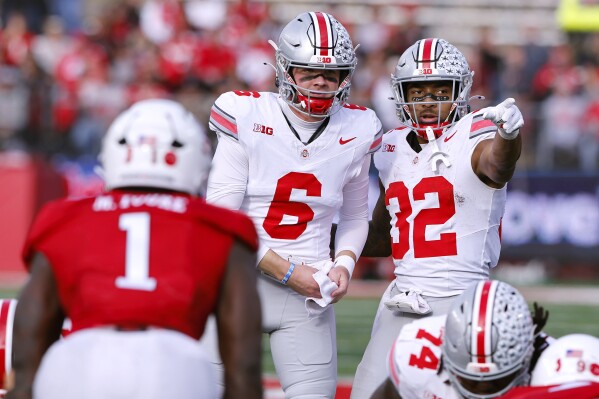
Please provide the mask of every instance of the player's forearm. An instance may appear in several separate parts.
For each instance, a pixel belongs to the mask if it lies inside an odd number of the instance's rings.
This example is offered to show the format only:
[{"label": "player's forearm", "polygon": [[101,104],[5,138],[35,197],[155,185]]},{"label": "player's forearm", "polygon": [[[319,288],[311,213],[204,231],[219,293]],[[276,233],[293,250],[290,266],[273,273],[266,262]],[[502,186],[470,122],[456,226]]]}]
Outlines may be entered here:
[{"label": "player's forearm", "polygon": [[492,143],[488,159],[489,159],[490,172],[488,177],[495,182],[501,184],[507,183],[512,178],[516,168],[516,164],[521,155],[522,141],[520,136],[519,136],[512,140],[506,140],[497,134]]},{"label": "player's forearm", "polygon": [[290,262],[284,259],[273,251],[269,249],[259,262],[258,267],[262,272],[280,281],[284,278],[290,267]]},{"label": "player's forearm", "polygon": [[38,253],[34,258],[30,267],[31,277],[20,293],[13,324],[13,343],[12,347],[13,355],[14,387],[13,392],[6,398],[25,398],[30,397],[34,378],[43,356],[52,343],[59,339],[64,317],[57,293],[55,281],[50,266],[44,256]]},{"label": "player's forearm", "polygon": [[372,221],[369,223],[369,227],[368,234],[361,256],[368,257],[386,257],[391,255],[391,244],[390,235],[389,231],[382,230],[377,228]]},{"label": "player's forearm", "polygon": [[255,256],[249,253],[243,246],[235,245],[230,253],[228,266],[216,314],[218,333],[219,348],[225,371],[225,387],[224,398],[249,398],[253,399],[262,398],[261,375],[261,346],[262,338],[260,301],[256,286]]}]

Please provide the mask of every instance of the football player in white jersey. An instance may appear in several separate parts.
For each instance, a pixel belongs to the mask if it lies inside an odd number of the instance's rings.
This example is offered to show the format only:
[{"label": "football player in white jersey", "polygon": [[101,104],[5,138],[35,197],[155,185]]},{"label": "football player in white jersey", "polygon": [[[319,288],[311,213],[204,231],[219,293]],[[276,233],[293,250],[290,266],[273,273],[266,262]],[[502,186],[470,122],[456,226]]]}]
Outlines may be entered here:
[{"label": "football player in white jersey", "polygon": [[515,288],[504,282],[489,280],[474,283],[455,299],[447,315],[422,318],[409,323],[403,328],[392,346],[387,359],[388,377],[372,395],[372,399],[420,399],[424,398],[447,399],[488,399],[500,397],[514,387],[528,384],[530,363],[533,355],[535,326],[525,300]]},{"label": "football player in white jersey", "polygon": [[506,196],[506,185],[513,175],[521,150],[520,128],[523,124],[523,118],[513,99],[477,112],[470,112],[469,100],[473,74],[464,55],[454,46],[442,39],[430,38],[417,41],[400,57],[391,79],[400,127],[384,133],[381,150],[374,155],[374,162],[379,172],[380,193],[362,256],[392,256],[395,266],[395,278],[383,295],[374,323],[370,341],[357,370],[352,390],[352,399],[367,399],[384,378],[385,356],[402,326],[417,318],[444,314],[454,298],[473,282],[488,279],[490,268],[496,266],[500,250],[500,231]]},{"label": "football player in white jersey", "polygon": [[[263,332],[269,334],[274,364],[287,398],[333,398],[337,380],[336,337],[334,309],[330,305],[345,295],[354,266],[362,250],[368,231],[368,214],[367,197],[370,154],[379,149],[383,133],[381,123],[372,110],[347,103],[351,81],[357,62],[354,46],[346,29],[331,15],[321,12],[306,12],[297,16],[284,27],[276,44],[271,41],[276,53],[276,83],[279,93],[236,91],[221,94],[212,107],[209,126],[219,137],[208,185],[207,198],[209,202],[245,212],[253,219],[260,238],[257,266],[261,273],[259,284],[263,313]],[[330,230],[336,213],[339,217],[333,259],[330,252]],[[203,339],[204,344],[215,347],[209,332]]]}]

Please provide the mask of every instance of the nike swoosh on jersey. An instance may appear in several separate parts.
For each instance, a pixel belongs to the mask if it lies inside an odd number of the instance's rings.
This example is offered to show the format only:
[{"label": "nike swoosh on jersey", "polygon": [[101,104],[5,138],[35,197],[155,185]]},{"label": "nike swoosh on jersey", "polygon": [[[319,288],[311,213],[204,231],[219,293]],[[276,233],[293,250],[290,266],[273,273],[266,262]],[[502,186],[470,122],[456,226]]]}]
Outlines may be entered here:
[{"label": "nike swoosh on jersey", "polygon": [[449,141],[457,132],[457,129],[453,134],[445,138],[444,141],[445,142]]},{"label": "nike swoosh on jersey", "polygon": [[349,139],[345,140],[341,137],[339,140],[339,144],[343,145],[348,143],[357,138],[355,137],[353,137]]}]

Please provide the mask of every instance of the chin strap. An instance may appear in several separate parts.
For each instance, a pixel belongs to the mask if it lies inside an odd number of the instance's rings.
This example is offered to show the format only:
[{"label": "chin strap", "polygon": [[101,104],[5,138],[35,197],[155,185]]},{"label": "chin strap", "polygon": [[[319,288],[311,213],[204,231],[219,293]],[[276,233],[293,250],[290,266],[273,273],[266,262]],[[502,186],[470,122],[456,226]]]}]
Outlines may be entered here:
[{"label": "chin strap", "polygon": [[328,98],[313,98],[297,93],[298,102],[304,110],[311,114],[320,115],[326,115],[329,110],[333,104],[334,97]]},{"label": "chin strap", "polygon": [[451,167],[451,163],[447,154],[441,151],[438,145],[434,131],[431,127],[426,127],[426,133],[429,144],[433,146],[434,151],[429,160],[431,163],[432,171],[438,174],[438,162],[441,161],[447,168]]}]

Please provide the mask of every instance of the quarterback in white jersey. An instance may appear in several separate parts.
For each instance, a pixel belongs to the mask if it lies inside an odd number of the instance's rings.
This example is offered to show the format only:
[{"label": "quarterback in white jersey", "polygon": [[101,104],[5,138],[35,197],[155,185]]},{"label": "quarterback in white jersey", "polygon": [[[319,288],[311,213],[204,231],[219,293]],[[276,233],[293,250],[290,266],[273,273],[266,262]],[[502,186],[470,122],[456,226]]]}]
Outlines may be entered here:
[{"label": "quarterback in white jersey", "polygon": [[374,323],[371,338],[354,379],[351,399],[367,399],[381,381],[384,370],[384,356],[403,325],[417,318],[444,314],[454,298],[473,282],[488,279],[490,269],[497,264],[500,251],[500,232],[506,197],[506,185],[513,175],[521,149],[519,129],[523,124],[522,116],[513,99],[508,99],[495,107],[489,107],[477,112],[470,112],[469,99],[473,76],[466,59],[458,49],[443,39],[430,38],[417,41],[400,57],[391,80],[400,126],[384,134],[381,150],[374,155],[374,163],[379,172],[380,192],[362,256],[392,256],[395,266],[395,278],[383,295]]},{"label": "quarterback in white jersey", "polygon": [[445,399],[484,399],[499,398],[513,387],[527,384],[533,351],[534,324],[526,302],[520,293],[510,285],[502,282],[489,280],[472,284],[453,303],[448,315],[435,316],[416,320],[404,326],[391,348],[388,358],[388,378],[373,395],[371,399],[420,399],[424,398]]},{"label": "quarterback in white jersey", "polygon": [[[330,398],[334,396],[337,378],[336,334],[333,304],[346,294],[352,270],[362,250],[368,231],[368,176],[371,154],[379,149],[383,133],[381,123],[372,110],[347,103],[350,82],[356,63],[354,48],[345,28],[329,14],[318,12],[301,13],[284,28],[275,47],[278,93],[241,91],[223,93],[211,109],[210,128],[216,132],[219,140],[208,184],[207,201],[245,212],[254,221],[260,240],[258,267],[262,274],[258,284],[262,303],[263,331],[269,334],[274,364],[286,397]],[[331,259],[331,227],[336,214],[339,218],[333,255]]]}]

